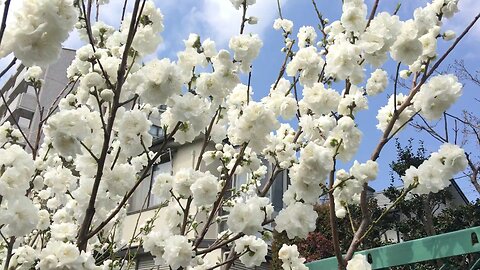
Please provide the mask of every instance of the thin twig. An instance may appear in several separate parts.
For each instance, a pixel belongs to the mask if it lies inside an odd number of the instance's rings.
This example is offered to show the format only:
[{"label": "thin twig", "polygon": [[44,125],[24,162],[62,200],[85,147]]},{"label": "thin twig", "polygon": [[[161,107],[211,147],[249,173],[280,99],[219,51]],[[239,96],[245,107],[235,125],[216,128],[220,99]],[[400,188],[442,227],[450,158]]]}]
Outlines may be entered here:
[{"label": "thin twig", "polygon": [[446,115],[455,119],[461,122],[461,123],[470,127],[476,136],[477,141],[480,145],[480,135],[477,130],[477,129],[473,124],[458,117],[447,112],[445,112],[445,116]]},{"label": "thin twig", "polygon": [[272,90],[275,90],[279,82],[283,76],[285,72],[286,66],[289,56],[291,56],[291,54],[292,48],[295,42],[296,41],[292,40],[289,47],[287,49],[285,57],[276,80],[273,87],[272,86]]},{"label": "thin twig", "polygon": [[199,170],[203,156],[204,153],[209,142],[211,138],[210,135],[212,131],[217,115],[220,115],[221,106],[220,105],[215,114],[212,118],[210,123],[209,124],[208,128],[206,128],[205,132],[204,139],[201,150],[197,159],[197,164],[196,162],[195,170]]},{"label": "thin twig", "polygon": [[[93,37],[92,29],[90,19],[86,14],[87,14],[87,10],[85,5],[84,0],[79,1],[81,2],[85,19],[87,36],[90,44],[94,53],[96,52],[95,41]],[[114,89],[115,87],[113,84],[110,80],[108,74],[105,70],[100,60],[98,58],[96,61],[98,64],[107,83],[109,87],[109,88]],[[132,18],[132,24],[134,20]],[[128,36],[127,38],[127,43],[128,41]]]},{"label": "thin twig", "polygon": [[230,256],[223,262],[212,267],[206,269],[208,270],[212,270],[221,266],[232,263],[239,258],[248,252],[248,250],[247,250],[240,254],[236,254],[232,251],[230,251],[231,253],[229,254],[234,254],[231,259]]},{"label": "thin twig", "polygon": [[4,262],[4,270],[8,270],[9,268],[9,264],[11,260],[13,254],[13,250],[16,239],[17,238],[13,236],[9,238],[11,240],[6,242],[7,246],[7,251],[6,256]]},{"label": "thin twig", "polygon": [[124,16],[125,18],[127,4],[128,0],[125,0],[124,3],[122,11],[121,21],[124,21]]},{"label": "thin twig", "polygon": [[390,210],[394,208],[397,204],[401,202],[406,195],[415,187],[413,186],[409,186],[411,187],[406,188],[398,198],[386,209],[381,213],[379,217],[372,222],[365,233],[360,237],[359,241],[362,241],[372,230],[379,222],[380,221],[384,218],[386,214],[390,212]]},{"label": "thin twig", "polygon": [[397,95],[397,85],[399,77],[399,71],[401,63],[402,62],[399,62],[396,69],[396,74],[394,84],[394,113],[397,113],[397,101],[396,103]]},{"label": "thin twig", "polygon": [[375,0],[375,1],[372,8],[371,13],[370,13],[368,21],[367,20],[366,28],[368,28],[371,22],[374,18],[376,13],[377,7],[378,9],[379,0]]},{"label": "thin twig", "polygon": [[355,227],[350,210],[348,206],[348,204],[346,204],[345,207],[346,208],[349,220],[353,235],[356,231]]},{"label": "thin twig", "polygon": [[252,66],[250,66],[250,70],[248,75],[247,92],[247,97],[246,102],[248,106],[250,99],[250,92],[251,84],[252,70]]},{"label": "thin twig", "polygon": [[279,18],[283,20],[283,17],[281,7],[280,0],[277,0],[277,6]]},{"label": "thin twig", "polygon": [[[340,245],[340,240],[338,230],[338,226],[337,219],[335,213],[335,199],[332,192],[334,191],[328,193],[329,201],[329,220],[331,228],[332,237],[332,241],[334,249],[335,257],[336,255],[338,265],[338,269],[341,270],[345,269],[345,262],[342,256]],[[329,189],[333,191],[334,180],[335,180],[336,162],[336,158],[339,149],[342,144],[342,141],[340,141],[333,157],[333,167],[329,175]]]},{"label": "thin twig", "polygon": [[203,229],[199,236],[196,240],[194,244],[195,251],[203,240],[208,230],[210,224],[217,213],[219,209],[220,204],[224,197],[233,179],[233,176],[243,157],[246,148],[249,143],[244,143],[235,162],[235,163],[228,175],[224,185],[221,191],[213,205],[211,211]]},{"label": "thin twig", "polygon": [[449,142],[448,126],[448,121],[446,116],[446,112],[443,113],[444,117],[444,124],[445,138],[446,142]]},{"label": "thin twig", "polygon": [[240,30],[240,32],[241,36],[244,32],[245,24],[248,20],[246,18],[247,4],[247,0],[244,0],[242,4],[242,20]]},{"label": "thin twig", "polygon": [[14,57],[7,67],[0,73],[0,78],[4,76],[10,69],[11,68],[15,65],[17,59],[18,58]]},{"label": "thin twig", "polygon": [[[134,30],[136,22],[134,18],[136,18],[140,7],[140,0],[137,0],[135,3],[130,24],[127,38],[124,50],[117,74],[117,81],[114,90],[114,96],[106,130],[104,130],[104,138],[102,148],[97,165],[97,170],[92,188],[91,194],[83,222],[79,230],[77,238],[77,245],[80,251],[86,250],[88,240],[91,236],[89,229],[95,213],[95,203],[103,174],[103,170],[110,145],[110,139],[112,135],[114,123],[119,106],[118,106],[122,88],[125,81],[125,75],[128,57],[128,53],[130,50],[135,34]],[[87,32],[91,32],[91,29],[87,29]],[[92,45],[94,47],[93,42]]]},{"label": "thin twig", "polygon": [[127,203],[129,198],[132,196],[136,189],[149,173],[149,171],[154,162],[160,157],[167,144],[180,127],[179,122],[168,136],[166,137],[156,155],[152,158],[150,163],[145,167],[142,174],[139,179],[132,188],[123,198],[117,206],[117,208],[111,212],[107,218],[103,221],[95,228],[90,231],[87,236],[87,240],[103,229],[117,214],[123,207]]},{"label": "thin twig", "polygon": [[[40,121],[43,122],[47,121],[50,116],[55,112],[58,107],[57,101],[58,102],[62,97],[66,96],[72,92],[74,88],[78,81],[79,81],[80,77],[79,77],[74,81],[70,81],[60,92],[56,97],[50,107],[45,118]],[[71,86],[69,90],[65,93],[69,86]]]}]

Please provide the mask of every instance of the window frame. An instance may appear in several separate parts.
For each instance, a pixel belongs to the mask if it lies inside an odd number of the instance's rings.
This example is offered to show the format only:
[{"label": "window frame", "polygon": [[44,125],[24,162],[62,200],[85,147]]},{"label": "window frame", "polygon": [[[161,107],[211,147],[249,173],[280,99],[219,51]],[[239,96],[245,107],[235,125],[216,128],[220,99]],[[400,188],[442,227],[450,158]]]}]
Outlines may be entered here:
[{"label": "window frame", "polygon": [[[172,151],[169,147],[160,157],[160,161],[152,166],[150,170],[150,176],[146,179],[140,185],[144,184],[149,186],[146,191],[146,195],[144,194],[139,195],[141,191],[138,186],[132,195],[129,200],[129,205],[127,209],[127,215],[131,215],[147,211],[158,208],[162,203],[156,203],[152,202],[152,190],[154,182],[155,175],[155,168],[163,164],[170,163],[170,174],[173,170],[173,158]],[[135,205],[133,201],[136,198],[142,201],[140,202],[141,206]],[[142,196],[139,199],[138,196]]]}]

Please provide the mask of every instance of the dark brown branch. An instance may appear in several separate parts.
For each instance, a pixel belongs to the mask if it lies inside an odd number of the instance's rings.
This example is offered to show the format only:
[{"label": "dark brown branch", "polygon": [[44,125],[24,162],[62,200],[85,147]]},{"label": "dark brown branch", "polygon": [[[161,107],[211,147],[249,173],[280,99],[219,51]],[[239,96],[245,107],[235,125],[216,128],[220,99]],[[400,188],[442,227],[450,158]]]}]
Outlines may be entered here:
[{"label": "dark brown branch", "polygon": [[444,119],[444,124],[445,138],[446,142],[449,142],[448,126],[448,120],[447,122],[446,112],[443,113]]},{"label": "dark brown branch", "polygon": [[15,65],[17,58],[14,57],[7,67],[0,73],[0,78],[4,76],[10,69],[11,68]]},{"label": "dark brown branch", "polygon": [[[265,185],[263,189],[259,192],[259,196],[262,197],[266,196],[267,193],[273,184],[278,174],[284,171],[284,169],[279,169],[281,170],[273,170],[273,172],[269,180]],[[295,144],[299,138],[299,137],[301,134],[303,132],[301,127],[298,127],[298,129],[292,143]]]},{"label": "dark brown branch", "polygon": [[[11,260],[13,254],[13,250],[16,238],[12,236],[9,241],[6,241],[7,247],[7,252],[4,263],[4,270],[8,270],[9,268],[9,264]],[[2,236],[3,238],[3,235]]]},{"label": "dark brown branch", "polygon": [[228,175],[224,185],[217,199],[214,203],[212,209],[203,229],[199,236],[196,240],[194,244],[195,249],[197,249],[201,242],[204,238],[207,232],[212,221],[217,214],[221,202],[226,194],[230,184],[231,184],[234,174],[237,168],[240,164],[244,154],[246,148],[248,144],[246,142],[242,147],[237,158],[234,165]]},{"label": "dark brown branch", "polygon": [[247,0],[244,0],[242,4],[242,20],[240,30],[240,34],[242,34],[244,33],[245,23],[249,20],[247,19],[246,18],[247,4]]},{"label": "dark brown branch", "polygon": [[188,220],[188,216],[190,208],[192,201],[193,200],[191,196],[187,199],[187,201],[186,205],[183,211],[183,219],[180,232],[181,235],[184,235],[186,230]]},{"label": "dark brown branch", "polygon": [[4,4],[4,9],[3,14],[0,31],[0,45],[3,40],[3,38],[6,28],[6,22],[8,15],[10,4],[11,0],[6,0]]},{"label": "dark brown branch", "polygon": [[279,18],[283,20],[283,17],[281,7],[280,0],[277,0],[277,6]]},{"label": "dark brown branch", "polygon": [[[332,237],[332,241],[334,248],[334,252],[337,259],[338,265],[338,269],[341,270],[345,269],[345,262],[342,256],[342,253],[340,247],[340,243],[338,231],[338,225],[335,214],[335,207],[334,200],[333,191],[332,191],[328,193],[329,201],[329,220],[331,228]],[[333,190],[333,185],[335,177],[335,169],[336,159],[334,156],[333,161],[334,163],[333,168],[330,172],[329,177],[329,190]]]},{"label": "dark brown branch", "polygon": [[433,74],[433,73],[446,58],[450,53],[463,38],[475,24],[478,20],[480,17],[480,13],[478,13],[471,22],[465,29],[460,36],[458,36],[456,40],[454,42],[449,48],[435,63],[430,70],[425,76],[426,76],[425,80]]},{"label": "dark brown branch", "polygon": [[[316,0],[312,0],[312,3],[318,19],[319,21],[318,29],[322,32],[323,38],[322,46],[324,49],[326,53],[328,53],[327,42],[327,34],[325,30],[326,24],[326,22],[323,17],[319,10],[315,1]],[[321,79],[323,76],[323,72],[325,65],[324,66],[322,69],[321,76],[319,76],[319,81],[321,81]]]},{"label": "dark brown branch", "polygon": [[216,112],[214,116],[212,118],[210,123],[209,124],[208,128],[206,128],[204,139],[201,150],[199,154],[195,168],[195,170],[199,170],[201,165],[202,157],[210,140],[210,135],[212,130],[215,123],[215,120],[220,113],[221,107],[219,107]]},{"label": "dark brown branch", "polygon": [[212,251],[222,247],[244,236],[244,234],[242,233],[240,233],[235,236],[226,240],[215,245],[213,245],[205,249],[203,249],[199,251],[197,251],[196,255],[199,255],[206,254]]},{"label": "dark brown branch", "polygon": [[[214,242],[210,247],[200,250],[196,252],[196,255],[201,255],[206,254],[212,251],[220,248],[244,236],[246,234],[242,233],[238,233],[238,234],[224,241],[222,241],[219,243]],[[273,222],[274,220],[272,219],[268,219],[270,220],[265,220],[262,224],[262,226],[264,226]]]},{"label": "dark brown branch", "polygon": [[397,87],[399,76],[399,71],[401,63],[402,62],[399,62],[396,69],[396,72],[394,84],[394,91],[393,96],[394,94],[394,113],[396,113],[397,109],[397,104],[396,100],[397,96]]},{"label": "dark brown branch", "polygon": [[[55,112],[58,107],[58,106],[57,102],[63,97],[71,93],[73,90],[77,82],[79,81],[80,77],[79,77],[74,81],[70,81],[62,90],[56,97],[52,103],[44,119],[41,120],[41,122],[43,122],[47,121],[50,116]],[[71,88],[65,93],[69,86],[71,86]]]},{"label": "dark brown branch", "polygon": [[125,0],[124,3],[122,11],[121,21],[124,21],[124,18],[126,13],[126,9],[128,1],[129,0]]},{"label": "dark brown branch", "polygon": [[470,127],[471,128],[473,133],[476,135],[477,143],[480,144],[480,135],[477,130],[477,129],[473,124],[458,117],[449,113],[445,112],[445,116],[446,115],[455,119],[459,121],[463,124]]},{"label": "dark brown branch", "polygon": [[412,124],[412,126],[413,126],[422,130],[422,129],[426,131],[433,137],[442,143],[444,143],[448,141],[444,138],[434,130],[434,129],[426,120],[423,116],[419,115],[420,119],[422,120],[425,125],[426,126],[419,125],[421,124]]},{"label": "dark brown branch", "polygon": [[[85,5],[84,0],[79,1],[81,2],[85,19],[86,29],[88,39],[94,53],[96,52],[95,41],[93,37],[90,19],[87,15],[87,10]],[[97,62],[104,77],[109,87],[109,88],[114,89],[115,87],[110,80],[108,74],[105,70],[100,60],[98,58],[96,62]],[[132,22],[134,21],[132,17]],[[128,36],[127,38],[127,43],[128,41]],[[130,36],[130,31],[129,34]],[[127,48],[126,46],[125,49]]]},{"label": "dark brown branch", "polygon": [[[236,260],[248,252],[248,250],[240,254],[236,254],[235,252],[231,251],[230,252],[229,256],[225,261],[212,267],[206,269],[208,270],[212,270],[222,266],[225,265],[231,264]],[[234,255],[230,256],[232,254]],[[228,269],[230,268],[225,268]]]},{"label": "dark brown branch", "polygon": [[285,72],[287,60],[288,60],[289,56],[291,56],[291,54],[292,48],[295,42],[296,41],[292,40],[290,45],[287,49],[285,57],[282,65],[276,80],[273,87],[272,86],[272,90],[275,90],[279,82],[283,76]]},{"label": "dark brown branch", "polygon": [[[108,119],[107,130],[104,131],[104,139],[100,156],[97,165],[97,169],[93,186],[90,198],[83,222],[79,230],[77,238],[77,245],[80,251],[84,251],[86,250],[88,239],[90,238],[89,229],[95,213],[95,203],[103,174],[103,170],[106,160],[110,143],[110,139],[113,131],[113,127],[117,112],[122,88],[124,83],[128,56],[135,33],[134,29],[138,12],[139,12],[140,0],[137,0],[135,3],[126,43],[117,74],[117,81],[116,86],[114,89],[114,98],[111,111]],[[93,42],[92,45],[94,47]]]},{"label": "dark brown branch", "polygon": [[370,13],[368,21],[366,25],[366,28],[368,28],[372,20],[374,19],[376,12],[377,9],[379,4],[379,0],[375,0],[375,1],[372,8],[371,13]]}]

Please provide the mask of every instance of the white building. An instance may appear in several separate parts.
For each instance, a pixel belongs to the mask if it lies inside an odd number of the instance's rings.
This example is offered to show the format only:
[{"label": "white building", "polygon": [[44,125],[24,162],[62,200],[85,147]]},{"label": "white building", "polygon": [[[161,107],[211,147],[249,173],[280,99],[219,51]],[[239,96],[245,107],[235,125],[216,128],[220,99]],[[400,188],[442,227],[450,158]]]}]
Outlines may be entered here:
[{"label": "white building", "polygon": [[[168,148],[162,156],[161,161],[153,167],[151,176],[142,183],[131,198],[129,207],[123,230],[123,240],[128,241],[138,230],[137,223],[142,224],[148,219],[152,217],[159,205],[153,194],[151,194],[151,190],[155,176],[159,173],[166,172],[174,173],[181,168],[190,167],[194,167],[196,163],[203,144],[203,139],[199,138],[190,144],[184,145],[180,145],[173,143],[169,143]],[[288,181],[286,172],[279,175],[271,189],[269,195],[275,210],[278,211],[283,207],[282,197]],[[166,266],[155,266],[152,255],[145,253],[140,247],[135,268],[139,270],[156,269],[170,269]],[[227,228],[225,222],[220,222],[211,226],[207,232],[204,240],[200,245],[201,248],[205,248],[211,245],[219,233]],[[259,267],[249,268],[246,267],[237,260],[230,269],[268,269],[268,262]],[[219,260],[226,255],[220,248],[210,254],[207,258],[213,261]],[[233,184],[236,188],[245,183],[247,175],[234,178]],[[217,164],[212,164],[208,166],[201,165],[200,170],[205,171],[216,172]],[[196,222],[206,221],[207,216],[198,216]],[[164,138],[159,138],[154,144],[153,149],[161,143]],[[207,151],[215,149],[213,145],[208,145]],[[202,228],[200,224],[199,228],[200,232]]]},{"label": "white building", "polygon": [[[432,214],[435,216],[441,213],[445,209],[449,208],[453,208],[466,205],[470,203],[461,189],[457,184],[453,178],[451,181],[451,185],[444,189],[450,194],[451,198],[444,203],[446,204],[440,204],[437,208],[433,210]],[[403,238],[401,233],[396,230],[388,230],[382,237],[383,241],[387,242],[396,243],[403,242]],[[393,203],[381,192],[376,193],[372,191],[371,195],[376,199],[379,206],[385,208],[389,207]],[[399,216],[400,219],[404,219],[406,216],[400,215]],[[395,209],[391,210],[392,214],[396,213]]]},{"label": "white building", "polygon": [[69,82],[66,73],[67,68],[75,56],[75,51],[68,49],[62,49],[58,61],[44,69],[43,78],[44,82],[38,96],[40,107],[37,104],[37,99],[34,88],[25,82],[25,76],[26,68],[21,63],[17,68],[16,72],[8,79],[0,90],[5,98],[12,115],[8,111],[3,101],[0,102],[0,125],[9,120],[14,125],[13,119],[18,122],[30,142],[34,141],[37,135],[40,118],[39,110],[44,107],[44,116],[62,91]]}]

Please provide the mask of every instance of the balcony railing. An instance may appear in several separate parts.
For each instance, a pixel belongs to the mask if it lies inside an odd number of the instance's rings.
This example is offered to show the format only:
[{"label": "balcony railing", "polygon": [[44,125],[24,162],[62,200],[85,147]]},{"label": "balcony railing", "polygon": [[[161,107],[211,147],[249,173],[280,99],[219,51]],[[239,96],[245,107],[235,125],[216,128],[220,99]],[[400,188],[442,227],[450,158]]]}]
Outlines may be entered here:
[{"label": "balcony railing", "polygon": [[[388,269],[388,267],[399,266],[428,261],[433,260],[437,260],[450,257],[480,252],[480,226],[467,229],[433,236],[372,249],[357,252],[366,256],[373,269]],[[335,257],[324,259],[307,264],[310,270],[331,270],[338,269],[337,261]],[[470,268],[460,270],[473,270],[480,269],[480,259],[470,263]],[[457,269],[446,263],[438,269],[445,270]]]}]

